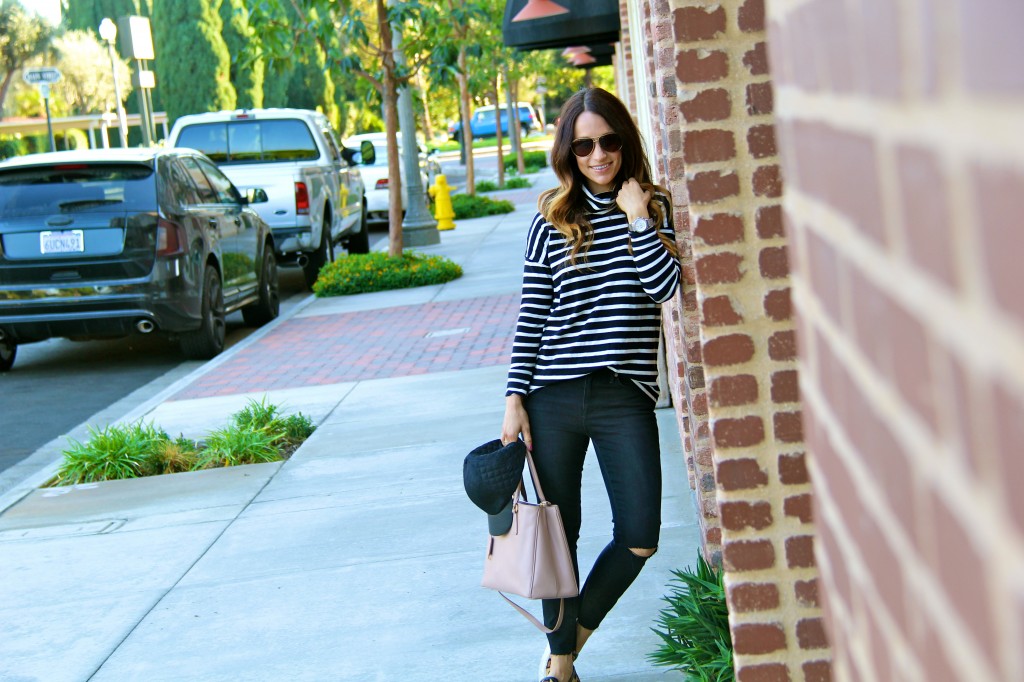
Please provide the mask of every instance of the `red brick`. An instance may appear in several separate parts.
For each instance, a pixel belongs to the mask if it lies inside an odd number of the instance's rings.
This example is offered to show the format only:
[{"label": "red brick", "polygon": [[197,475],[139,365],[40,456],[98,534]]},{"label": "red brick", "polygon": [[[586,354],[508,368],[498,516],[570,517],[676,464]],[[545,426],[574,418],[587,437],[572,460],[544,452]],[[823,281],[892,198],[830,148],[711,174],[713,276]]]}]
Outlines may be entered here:
[{"label": "red brick", "polygon": [[1001,473],[1000,482],[1003,487],[1005,499],[1008,501],[1012,517],[1018,528],[1019,532],[1024,533],[1024,497],[1019,490],[1020,482],[1024,480],[1024,456],[1021,456],[1021,449],[1024,442],[1024,402],[1001,384],[997,384],[993,387],[994,393],[993,403],[997,437],[999,444],[995,454]]},{"label": "red brick", "polygon": [[741,666],[736,672],[737,678],[737,682],[790,682],[790,677],[786,665],[779,663],[767,663],[769,664],[747,665]]},{"label": "red brick", "polygon": [[717,481],[723,490],[728,491],[753,489],[767,485],[769,478],[756,459],[725,459],[718,463],[716,475]]},{"label": "red brick", "polygon": [[727,570],[744,571],[761,570],[771,568],[775,565],[775,551],[771,540],[753,540],[751,541],[735,541],[726,543],[723,549],[723,560]]},{"label": "red brick", "polygon": [[864,82],[862,89],[877,97],[895,100],[901,97],[903,90],[903,51],[901,47],[901,24],[899,7],[890,0],[862,0],[862,15],[866,23],[865,30],[861,32],[862,41],[857,53],[862,55],[864,68]]},{"label": "red brick", "polygon": [[740,191],[739,178],[735,172],[706,171],[695,173],[692,177],[688,177],[687,187],[691,204],[712,203],[729,197],[738,195]]},{"label": "red brick", "polygon": [[728,600],[729,608],[739,612],[752,612],[769,610],[778,608],[780,604],[780,597],[777,585],[770,583],[743,583],[731,587],[728,591]]},{"label": "red brick", "polygon": [[804,682],[831,682],[832,678],[831,671],[831,662],[822,660],[824,661],[811,661],[803,664],[802,669],[804,676]]},{"label": "red brick", "polygon": [[759,207],[756,213],[756,230],[759,237],[763,239],[767,239],[784,236],[782,216],[782,207],[779,205],[773,205]]},{"label": "red brick", "polygon": [[743,322],[743,317],[737,313],[733,307],[731,300],[728,296],[714,296],[704,300],[702,307],[702,320],[705,325],[709,327],[727,326],[739,324]]},{"label": "red brick", "polygon": [[697,281],[702,284],[713,284],[739,282],[744,275],[740,269],[743,259],[741,255],[733,253],[718,253],[701,257],[696,262]]},{"label": "red brick", "polygon": [[787,565],[791,568],[803,568],[815,566],[815,560],[813,550],[814,540],[814,536],[799,536],[788,538],[785,542],[785,547],[787,559]]},{"label": "red brick", "polygon": [[809,523],[813,522],[812,501],[811,494],[804,494],[788,497],[784,501],[784,512],[786,516],[798,518],[803,523]]},{"label": "red brick", "polygon": [[720,81],[728,76],[729,72],[728,54],[720,50],[709,51],[705,50],[682,50],[677,54],[676,73],[679,81],[683,83],[704,83]]},{"label": "red brick", "polygon": [[720,245],[738,242],[743,240],[744,232],[744,224],[741,216],[724,213],[719,213],[707,216],[700,216],[697,221],[697,225],[694,231],[694,236],[709,245]]},{"label": "red brick", "polygon": [[783,184],[780,167],[777,165],[761,166],[755,170],[752,179],[752,187],[755,195],[763,197],[776,198],[781,196]]},{"label": "red brick", "polygon": [[771,398],[774,403],[778,403],[795,402],[799,401],[799,395],[798,374],[796,370],[785,370],[776,372],[771,375]]},{"label": "red brick", "polygon": [[968,3],[961,3],[956,14],[961,40],[962,61],[960,66],[967,86],[971,92],[1012,96],[1018,96],[1024,88],[1024,71],[1016,67],[1024,62],[1024,41],[1020,40],[1019,27],[1024,25],[1024,7],[1021,3],[1003,0],[972,0]]},{"label": "red brick", "polygon": [[954,287],[956,282],[953,231],[948,185],[940,161],[933,151],[925,148],[905,146],[897,149],[897,164],[902,225],[907,241],[907,254],[913,263],[947,286]]},{"label": "red brick", "polygon": [[773,111],[773,90],[771,82],[749,84],[746,89],[746,98],[747,114],[753,116],[771,114]]},{"label": "red brick", "polygon": [[719,508],[722,527],[728,530],[739,531],[749,528],[756,530],[762,530],[772,525],[773,517],[770,503],[766,502],[720,502]]},{"label": "red brick", "polygon": [[774,437],[776,441],[786,443],[797,443],[803,441],[803,433],[801,412],[782,412],[773,415],[773,427]]},{"label": "red brick", "polygon": [[743,64],[747,67],[749,74],[753,76],[764,75],[768,74],[768,61],[766,45],[764,42],[758,42],[752,49],[745,53],[743,60]]},{"label": "red brick", "polygon": [[742,655],[749,655],[766,654],[786,648],[786,641],[785,632],[780,624],[741,624],[733,627],[733,644],[735,653]]},{"label": "red brick", "polygon": [[767,247],[761,250],[759,254],[759,268],[761,276],[766,279],[779,279],[789,277],[789,268],[787,248],[783,246],[777,247]]},{"label": "red brick", "polygon": [[764,298],[764,308],[766,313],[772,320],[781,321],[790,319],[792,315],[792,309],[789,288],[770,291]]},{"label": "red brick", "polygon": [[753,158],[762,158],[774,156],[778,153],[773,125],[757,125],[751,127],[747,133],[747,141],[749,152]]},{"label": "red brick", "polygon": [[796,344],[796,336],[794,331],[780,331],[771,335],[768,340],[768,348],[769,356],[772,360],[781,361],[791,360],[795,359],[797,355]]},{"label": "red brick", "polygon": [[716,448],[749,447],[756,445],[764,441],[765,435],[763,420],[757,416],[750,416],[741,418],[729,418],[714,420],[713,427],[714,440]]},{"label": "red brick", "polygon": [[732,334],[711,339],[703,344],[702,353],[705,364],[712,366],[723,366],[742,363],[751,360],[754,356],[754,344],[750,336],[742,334]]},{"label": "red brick", "polygon": [[746,0],[739,10],[738,15],[738,24],[741,31],[746,32],[759,32],[765,30],[765,15],[764,0]]},{"label": "red brick", "polygon": [[686,163],[703,163],[729,160],[736,156],[736,147],[733,132],[724,130],[697,130],[686,132],[684,139],[684,159]]},{"label": "red brick", "polygon": [[820,604],[819,599],[818,582],[816,578],[808,581],[796,581],[794,584],[794,595],[798,604],[803,607],[810,608],[818,607]]},{"label": "red brick", "polygon": [[757,378],[752,375],[745,374],[741,375],[724,376],[713,379],[709,391],[711,404],[719,407],[743,405],[756,402],[759,393]]},{"label": "red brick", "polygon": [[985,262],[984,272],[988,277],[992,294],[1000,306],[1020,324],[1024,322],[1024,298],[1021,294],[1021,270],[1019,254],[1024,252],[1024,233],[1020,228],[1020,218],[1024,213],[1024,173],[1006,167],[974,167],[972,171],[976,210],[978,214],[977,229],[972,241],[979,242]]},{"label": "red brick", "polygon": [[797,635],[798,643],[801,649],[818,649],[829,648],[828,639],[824,630],[823,621],[819,618],[808,618],[798,621],[797,626]]},{"label": "red brick", "polygon": [[778,459],[778,470],[781,482],[787,485],[797,485],[809,483],[809,476],[805,461],[805,455],[801,453],[789,455],[780,455]]},{"label": "red brick", "polygon": [[[728,119],[731,115],[731,97],[727,90],[718,88],[699,91],[692,99],[680,101],[680,109],[687,122],[717,121]],[[764,102],[758,99],[758,104],[763,106]],[[768,105],[770,110],[770,89]],[[763,99],[763,94],[759,96]]]},{"label": "red brick", "polygon": [[677,42],[686,43],[711,40],[726,30],[726,16],[724,8],[720,6],[710,11],[697,7],[686,7],[674,10],[674,29]]},{"label": "red brick", "polygon": [[844,303],[841,282],[846,276],[846,263],[839,256],[835,247],[816,233],[808,229],[807,234],[808,255],[807,272],[814,295],[819,298],[823,312],[835,322],[839,322],[844,309]]}]

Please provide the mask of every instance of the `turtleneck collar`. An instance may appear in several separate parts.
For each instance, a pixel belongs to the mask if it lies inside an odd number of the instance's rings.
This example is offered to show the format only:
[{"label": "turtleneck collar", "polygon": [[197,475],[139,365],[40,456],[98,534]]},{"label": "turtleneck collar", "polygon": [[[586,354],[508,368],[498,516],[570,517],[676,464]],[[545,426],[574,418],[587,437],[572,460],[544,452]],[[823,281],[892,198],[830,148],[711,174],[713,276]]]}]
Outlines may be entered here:
[{"label": "turtleneck collar", "polygon": [[597,213],[606,213],[617,209],[615,198],[616,193],[613,191],[604,192],[595,194],[583,183],[583,190],[590,212]]}]

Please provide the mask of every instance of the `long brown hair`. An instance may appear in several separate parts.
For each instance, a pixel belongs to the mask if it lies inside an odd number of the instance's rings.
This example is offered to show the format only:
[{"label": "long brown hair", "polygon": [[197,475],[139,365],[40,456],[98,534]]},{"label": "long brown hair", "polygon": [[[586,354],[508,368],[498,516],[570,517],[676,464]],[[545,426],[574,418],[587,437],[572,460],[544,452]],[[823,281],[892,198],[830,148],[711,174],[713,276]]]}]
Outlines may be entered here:
[{"label": "long brown hair", "polygon": [[[675,243],[660,232],[666,210],[671,211],[669,192],[652,182],[652,174],[640,133],[628,110],[618,98],[601,88],[586,88],[577,92],[566,101],[561,110],[551,154],[551,165],[559,180],[559,187],[544,192],[539,196],[538,209],[545,218],[572,245],[571,262],[575,263],[580,252],[585,256],[593,239],[593,231],[586,215],[588,207],[583,191],[585,181],[571,148],[577,119],[585,111],[600,115],[622,139],[620,170],[614,179],[615,191],[629,178],[635,178],[645,191],[651,191],[652,197],[647,209],[659,228],[658,236],[674,257],[678,257],[678,249]],[[654,198],[656,193],[663,195],[666,205]]]}]

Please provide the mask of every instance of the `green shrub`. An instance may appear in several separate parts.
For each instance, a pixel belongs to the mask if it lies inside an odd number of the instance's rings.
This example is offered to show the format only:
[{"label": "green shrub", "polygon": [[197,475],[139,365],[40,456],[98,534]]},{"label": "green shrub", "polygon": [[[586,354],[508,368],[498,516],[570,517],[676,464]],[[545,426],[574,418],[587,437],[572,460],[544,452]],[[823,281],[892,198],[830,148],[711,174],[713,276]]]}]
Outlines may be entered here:
[{"label": "green shrub", "polygon": [[183,472],[201,469],[281,460],[288,456],[314,432],[315,426],[310,418],[300,412],[282,417],[278,407],[267,403],[265,398],[259,402],[250,399],[246,407],[233,415],[229,426],[210,433],[205,443],[198,443],[181,436],[174,439],[152,425],[139,422],[126,425],[110,425],[101,430],[87,426],[90,437],[84,444],[69,438],[70,447],[64,451],[64,460],[55,477],[48,485],[55,486]]},{"label": "green shrub", "polygon": [[490,192],[498,190],[499,186],[495,183],[488,180],[484,180],[476,183],[475,187],[476,191],[481,193],[486,192]]},{"label": "green shrub", "polygon": [[[523,151],[524,159],[524,163],[527,173],[533,173],[538,171],[548,165],[547,156],[546,152],[542,150]],[[513,171],[517,169],[517,162],[515,154],[508,154],[504,156],[505,169]]]},{"label": "green shrub", "polygon": [[512,177],[506,180],[505,187],[507,189],[528,188],[532,186],[532,182],[528,178],[522,177]]},{"label": "green shrub", "polygon": [[511,212],[515,210],[514,204],[506,200],[494,200],[487,197],[458,194],[451,197],[456,220],[468,219]]},{"label": "green shrub", "polygon": [[25,155],[27,152],[27,148],[25,144],[22,140],[15,138],[4,138],[0,140],[0,160],[8,159],[13,157]]},{"label": "green shrub", "polygon": [[673,571],[674,578],[670,583],[672,590],[664,599],[669,605],[660,612],[656,628],[652,628],[662,641],[661,647],[647,657],[653,664],[683,671],[688,682],[732,682],[734,678],[731,640],[722,571],[713,569],[704,559],[703,555],[699,553],[696,573],[689,569]]},{"label": "green shrub", "polygon": [[459,265],[444,257],[407,252],[396,258],[380,251],[366,254],[350,254],[324,266],[313,288],[317,296],[330,296],[347,295],[444,283],[462,276],[462,270]]}]

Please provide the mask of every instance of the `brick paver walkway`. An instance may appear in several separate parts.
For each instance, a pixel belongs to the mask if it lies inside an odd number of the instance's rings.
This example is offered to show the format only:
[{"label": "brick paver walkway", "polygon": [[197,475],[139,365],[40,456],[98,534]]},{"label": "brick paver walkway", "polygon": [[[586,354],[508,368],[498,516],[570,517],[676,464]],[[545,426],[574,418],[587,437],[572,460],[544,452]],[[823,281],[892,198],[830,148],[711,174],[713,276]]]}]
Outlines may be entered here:
[{"label": "brick paver walkway", "polygon": [[178,400],[319,385],[493,366],[509,362],[519,299],[518,293],[329,315],[292,318],[174,396],[171,400]]}]

